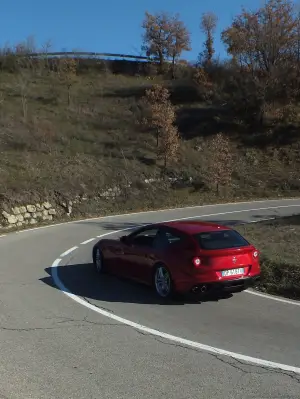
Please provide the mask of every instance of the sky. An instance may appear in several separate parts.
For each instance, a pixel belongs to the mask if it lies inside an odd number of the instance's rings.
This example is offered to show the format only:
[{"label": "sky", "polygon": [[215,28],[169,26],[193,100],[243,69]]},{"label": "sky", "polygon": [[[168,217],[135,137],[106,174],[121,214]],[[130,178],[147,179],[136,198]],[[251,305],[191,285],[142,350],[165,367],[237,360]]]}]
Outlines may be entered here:
[{"label": "sky", "polygon": [[48,1],[34,0],[15,0],[10,2],[5,1],[5,6],[1,8],[0,43],[1,47],[7,44],[13,45],[24,40],[29,36],[33,36],[38,47],[50,40],[52,44],[51,51],[83,51],[117,53],[141,55],[141,39],[142,31],[141,24],[143,20],[145,11],[152,13],[163,11],[179,14],[191,33],[192,41],[192,51],[183,54],[183,58],[194,62],[202,48],[203,36],[199,28],[201,13],[211,11],[218,15],[218,25],[216,33],[216,54],[223,58],[226,54],[220,39],[220,34],[223,29],[230,25],[233,17],[240,12],[242,5],[253,10],[263,4],[263,0],[212,0],[208,1],[198,0],[75,0],[52,0]]}]

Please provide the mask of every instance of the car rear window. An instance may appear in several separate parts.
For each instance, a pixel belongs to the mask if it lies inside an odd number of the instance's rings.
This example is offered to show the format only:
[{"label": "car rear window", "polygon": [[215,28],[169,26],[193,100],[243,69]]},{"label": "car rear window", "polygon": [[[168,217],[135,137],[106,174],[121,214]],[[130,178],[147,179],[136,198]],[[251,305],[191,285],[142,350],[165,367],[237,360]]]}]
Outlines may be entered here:
[{"label": "car rear window", "polygon": [[198,241],[199,245],[202,249],[211,250],[225,249],[241,247],[248,246],[250,243],[237,232],[233,230],[224,230],[222,231],[216,231],[199,233],[195,235],[196,240]]}]

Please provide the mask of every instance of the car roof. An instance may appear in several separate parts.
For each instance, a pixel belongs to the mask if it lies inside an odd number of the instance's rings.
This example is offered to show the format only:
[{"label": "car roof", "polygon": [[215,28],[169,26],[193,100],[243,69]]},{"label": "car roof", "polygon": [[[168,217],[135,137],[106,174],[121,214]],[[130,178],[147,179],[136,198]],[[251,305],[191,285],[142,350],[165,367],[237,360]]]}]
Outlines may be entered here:
[{"label": "car roof", "polygon": [[173,228],[177,230],[191,235],[203,232],[215,231],[220,230],[231,230],[229,227],[215,223],[209,222],[190,220],[192,221],[177,221],[167,222],[156,224],[162,227],[164,226],[167,227]]}]

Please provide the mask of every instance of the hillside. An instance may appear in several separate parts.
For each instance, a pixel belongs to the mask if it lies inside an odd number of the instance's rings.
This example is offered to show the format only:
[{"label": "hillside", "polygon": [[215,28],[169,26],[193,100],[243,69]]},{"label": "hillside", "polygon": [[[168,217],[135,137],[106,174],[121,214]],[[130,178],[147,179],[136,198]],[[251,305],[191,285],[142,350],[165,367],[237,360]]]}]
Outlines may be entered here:
[{"label": "hillside", "polygon": [[[199,204],[230,199],[258,198],[299,195],[298,173],[300,161],[298,141],[286,140],[279,145],[277,140],[261,141],[261,137],[269,137],[264,131],[251,131],[239,121],[239,117],[223,106],[203,101],[198,89],[188,75],[173,81],[159,76],[139,76],[135,74],[115,73],[90,69],[76,73],[72,78],[72,86],[70,90],[70,104],[68,105],[68,85],[53,71],[23,69],[17,73],[4,70],[0,71],[1,126],[0,135],[1,154],[0,161],[1,203],[8,206],[42,201],[46,198],[56,201],[58,197],[74,199],[78,195],[86,196],[90,200],[73,211],[82,214],[95,214],[112,211],[151,207],[159,207],[195,203]],[[159,83],[169,88],[172,102],[175,108],[180,136],[180,156],[178,161],[171,163],[166,172],[161,161],[157,157],[156,137],[152,130],[140,123],[143,111],[139,102],[147,89],[155,83]],[[232,181],[218,195],[209,178],[213,167],[210,162],[212,154],[207,142],[219,131],[229,136],[233,160]],[[104,191],[117,185],[123,186],[122,195],[114,202],[100,195]],[[144,183],[145,179],[157,179],[163,176],[183,179],[182,185],[170,185],[169,179],[152,185]]]}]

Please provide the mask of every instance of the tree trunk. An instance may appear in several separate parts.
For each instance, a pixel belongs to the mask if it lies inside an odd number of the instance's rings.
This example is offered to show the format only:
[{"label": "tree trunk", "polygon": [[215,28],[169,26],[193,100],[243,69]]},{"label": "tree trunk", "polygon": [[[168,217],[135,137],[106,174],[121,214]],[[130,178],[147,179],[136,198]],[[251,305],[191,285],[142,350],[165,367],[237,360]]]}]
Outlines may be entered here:
[{"label": "tree trunk", "polygon": [[172,69],[171,67],[172,78],[174,81],[175,77],[175,56],[173,56],[172,61]]},{"label": "tree trunk", "polygon": [[263,104],[265,103],[261,104],[257,113],[257,117],[256,119],[258,126],[262,127],[264,125],[265,109],[265,104]]},{"label": "tree trunk", "polygon": [[165,154],[164,157],[164,168],[166,171],[167,165],[167,154]]},{"label": "tree trunk", "polygon": [[22,103],[23,117],[26,122],[27,119],[27,99],[26,95],[22,95]]},{"label": "tree trunk", "polygon": [[70,91],[71,87],[69,85],[68,87],[68,106],[70,106],[71,100],[71,95]]},{"label": "tree trunk", "polygon": [[164,58],[162,53],[159,53],[159,64],[160,74],[163,74],[164,70],[163,71],[164,67]]}]

